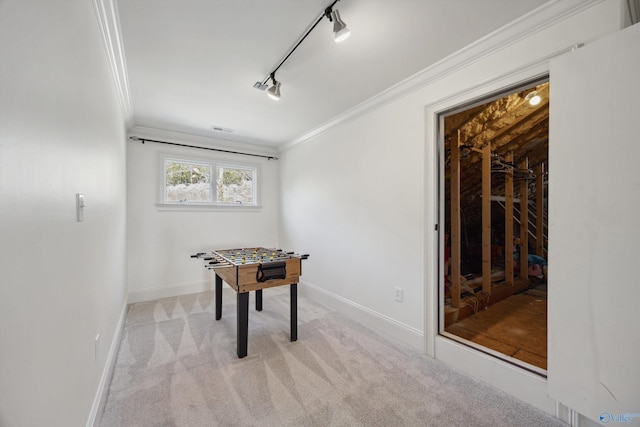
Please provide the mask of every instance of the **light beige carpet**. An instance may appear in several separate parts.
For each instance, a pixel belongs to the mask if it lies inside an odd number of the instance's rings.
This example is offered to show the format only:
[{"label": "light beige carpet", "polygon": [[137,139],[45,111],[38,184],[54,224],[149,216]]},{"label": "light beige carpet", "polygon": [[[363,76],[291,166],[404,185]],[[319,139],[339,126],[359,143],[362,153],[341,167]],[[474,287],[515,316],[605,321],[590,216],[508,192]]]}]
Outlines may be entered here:
[{"label": "light beige carpet", "polygon": [[213,291],[135,304],[129,307],[117,361],[100,425],[104,427],[119,426],[456,426],[566,426],[562,422],[493,388],[459,373],[442,363],[370,330],[340,314],[303,297],[298,298],[298,342],[289,342],[289,302],[288,287],[264,290],[263,312],[255,311],[251,294],[249,320],[248,356],[240,360],[236,355],[236,294],[225,288],[222,320],[215,321]]}]

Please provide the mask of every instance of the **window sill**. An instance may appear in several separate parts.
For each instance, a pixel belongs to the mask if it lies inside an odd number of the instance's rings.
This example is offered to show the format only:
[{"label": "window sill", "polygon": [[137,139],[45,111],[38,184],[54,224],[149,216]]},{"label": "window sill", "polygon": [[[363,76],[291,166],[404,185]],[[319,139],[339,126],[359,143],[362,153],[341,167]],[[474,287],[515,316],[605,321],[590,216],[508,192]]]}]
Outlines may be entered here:
[{"label": "window sill", "polygon": [[184,204],[162,203],[157,203],[156,206],[159,211],[193,211],[191,212],[206,211],[231,212],[259,212],[263,207],[259,205],[239,205],[241,204],[233,205],[195,204]]}]

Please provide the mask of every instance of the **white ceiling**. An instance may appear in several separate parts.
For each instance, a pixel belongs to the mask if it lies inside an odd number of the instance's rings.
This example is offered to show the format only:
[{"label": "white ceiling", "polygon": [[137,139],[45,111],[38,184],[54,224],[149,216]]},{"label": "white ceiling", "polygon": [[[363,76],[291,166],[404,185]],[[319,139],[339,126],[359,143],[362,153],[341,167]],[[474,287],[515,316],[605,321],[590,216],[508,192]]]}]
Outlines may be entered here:
[{"label": "white ceiling", "polygon": [[[145,127],[274,147],[284,144],[318,127],[344,112],[542,5],[547,0],[341,0],[336,5],[352,36],[339,45],[333,41],[332,24],[325,18],[278,71],[276,77],[282,84],[282,99],[276,102],[266,97],[266,92],[255,89],[253,84],[264,79],[332,0],[117,0],[131,101],[135,126]],[[213,125],[234,130],[232,132],[218,132],[211,130]]]}]

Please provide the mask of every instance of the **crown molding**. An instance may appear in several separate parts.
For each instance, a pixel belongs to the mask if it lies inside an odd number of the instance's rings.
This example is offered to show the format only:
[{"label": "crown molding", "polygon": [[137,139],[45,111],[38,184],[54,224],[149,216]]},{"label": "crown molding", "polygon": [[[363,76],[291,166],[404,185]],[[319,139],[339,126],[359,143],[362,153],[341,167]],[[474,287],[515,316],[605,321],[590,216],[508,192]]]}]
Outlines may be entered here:
[{"label": "crown molding", "polygon": [[134,121],[132,99],[129,86],[125,54],[122,39],[119,17],[116,0],[93,0],[93,5],[100,28],[107,57],[115,84],[116,89],[121,105],[126,128],[132,127]]},{"label": "crown molding", "polygon": [[279,146],[278,151],[284,152],[296,145],[311,139],[341,124],[358,118],[374,110],[391,103],[423,87],[433,83],[474,63],[492,55],[533,35],[605,1],[606,0],[554,0],[547,3],[441,60],[335,117],[315,128]]}]

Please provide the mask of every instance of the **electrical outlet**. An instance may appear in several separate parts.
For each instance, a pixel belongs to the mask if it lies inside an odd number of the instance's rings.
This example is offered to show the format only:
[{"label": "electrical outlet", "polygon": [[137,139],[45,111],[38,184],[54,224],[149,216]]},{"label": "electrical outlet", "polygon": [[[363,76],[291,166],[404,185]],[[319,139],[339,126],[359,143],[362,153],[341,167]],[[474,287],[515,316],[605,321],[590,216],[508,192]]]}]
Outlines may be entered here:
[{"label": "electrical outlet", "polygon": [[402,302],[403,298],[403,292],[402,288],[396,287],[394,289],[394,299],[399,302]]},{"label": "electrical outlet", "polygon": [[97,362],[98,358],[99,350],[99,344],[100,334],[97,334],[95,338],[94,355],[94,362]]}]

